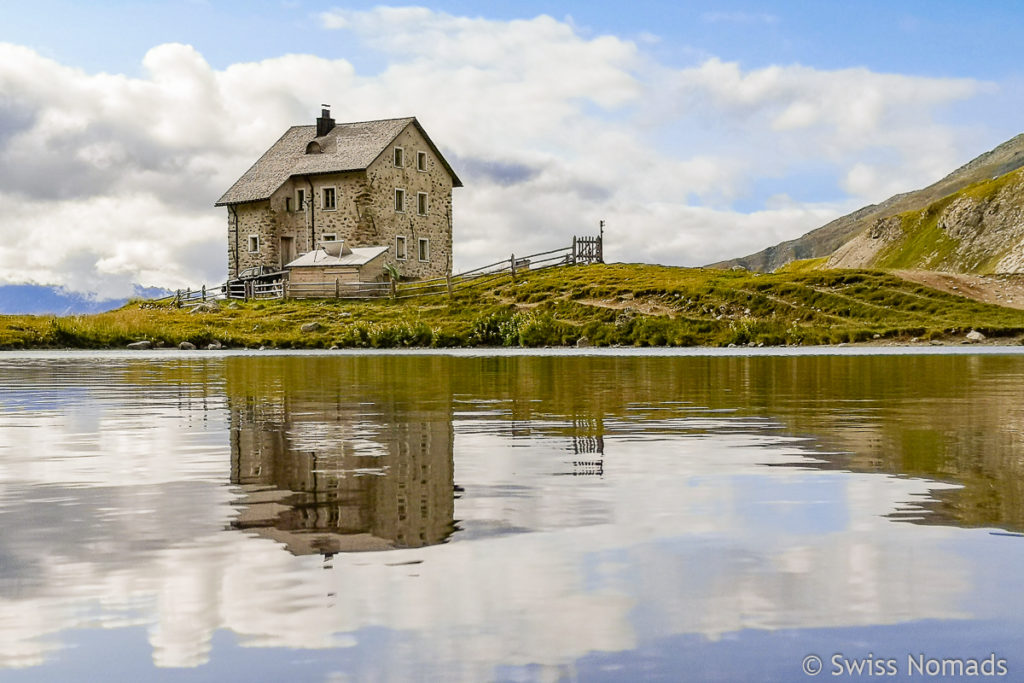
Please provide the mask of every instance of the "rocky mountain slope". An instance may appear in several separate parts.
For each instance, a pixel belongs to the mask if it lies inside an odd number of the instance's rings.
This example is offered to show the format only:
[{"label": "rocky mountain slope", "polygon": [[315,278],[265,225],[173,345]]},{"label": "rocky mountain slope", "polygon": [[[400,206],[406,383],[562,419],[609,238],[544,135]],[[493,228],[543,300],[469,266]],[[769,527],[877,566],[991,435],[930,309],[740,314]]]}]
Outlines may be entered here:
[{"label": "rocky mountain slope", "polygon": [[828,256],[860,234],[874,228],[879,221],[902,213],[920,210],[972,184],[1002,176],[1024,166],[1024,134],[1021,134],[978,157],[937,182],[923,189],[894,196],[879,204],[870,205],[833,221],[794,240],[784,242],[747,256],[713,264],[709,267],[728,268],[737,265],[756,271],[769,272],[791,261]]},{"label": "rocky mountain slope", "polygon": [[975,274],[1024,272],[1024,169],[1019,169],[990,180],[978,182],[931,203],[923,208],[878,218],[870,228],[861,232],[836,250],[825,263],[825,267],[858,268],[911,269]]}]

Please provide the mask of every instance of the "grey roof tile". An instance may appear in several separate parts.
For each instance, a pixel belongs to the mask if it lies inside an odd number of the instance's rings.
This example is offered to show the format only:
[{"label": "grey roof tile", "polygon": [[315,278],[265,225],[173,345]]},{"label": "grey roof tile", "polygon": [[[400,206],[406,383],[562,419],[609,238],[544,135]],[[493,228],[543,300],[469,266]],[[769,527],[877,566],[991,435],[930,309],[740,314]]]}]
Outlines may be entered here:
[{"label": "grey roof tile", "polygon": [[[411,122],[416,126],[451,175],[455,186],[462,187],[461,182],[414,117],[392,119],[352,123],[339,123],[324,136],[317,138],[315,125],[297,126],[290,127],[272,147],[229,188],[214,205],[219,206],[265,200],[291,176],[365,170]],[[321,146],[321,153],[306,154],[307,145],[315,140]]]}]

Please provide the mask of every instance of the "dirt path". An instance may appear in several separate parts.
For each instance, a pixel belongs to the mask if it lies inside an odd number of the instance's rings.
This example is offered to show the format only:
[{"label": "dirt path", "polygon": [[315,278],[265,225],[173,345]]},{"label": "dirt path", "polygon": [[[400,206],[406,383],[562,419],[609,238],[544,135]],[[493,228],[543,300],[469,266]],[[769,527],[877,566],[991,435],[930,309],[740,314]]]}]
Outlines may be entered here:
[{"label": "dirt path", "polygon": [[988,303],[1024,310],[1024,274],[1005,274],[980,276],[976,275],[947,273],[930,271],[919,271],[901,270],[894,273],[901,278],[939,290]]},{"label": "dirt path", "polygon": [[672,315],[675,311],[670,307],[660,303],[639,299],[635,299],[631,294],[626,297],[619,297],[608,299],[590,299],[592,298],[579,299],[577,302],[585,305],[622,310],[628,308],[632,308],[641,314],[650,315],[660,315],[665,316]]}]

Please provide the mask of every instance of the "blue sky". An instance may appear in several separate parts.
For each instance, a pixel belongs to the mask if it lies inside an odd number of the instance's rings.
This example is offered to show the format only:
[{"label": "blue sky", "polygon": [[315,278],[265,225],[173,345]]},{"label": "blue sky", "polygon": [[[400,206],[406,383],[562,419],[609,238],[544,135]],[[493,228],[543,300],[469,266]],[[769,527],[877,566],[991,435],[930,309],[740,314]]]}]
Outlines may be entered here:
[{"label": "blue sky", "polygon": [[464,269],[511,251],[539,251],[608,220],[608,253],[617,260],[693,265],[747,253],[799,235],[843,213],[929,183],[1022,130],[1023,77],[1018,52],[1024,12],[1010,2],[660,3],[435,2],[419,6],[264,0],[245,2],[13,2],[0,6],[0,201],[18,208],[0,217],[0,283],[34,282],[117,296],[137,285],[176,287],[224,277],[223,216],[211,203],[287,126],[312,120],[321,102],[330,102],[341,121],[416,114],[459,171],[467,186],[455,193],[455,266]]},{"label": "blue sky", "polygon": [[[661,40],[653,50],[667,62],[682,66],[702,56],[717,55],[753,67],[796,62],[828,69],[861,66],[877,71],[932,76],[961,76],[997,79],[1020,76],[1019,37],[1024,31],[1024,14],[1018,2],[965,3],[938,0],[910,2],[861,1],[845,3],[773,2],[677,2],[635,0],[627,4],[608,2],[546,2],[497,0],[493,2],[443,1],[417,4],[455,15],[506,20],[530,18],[544,13],[558,19],[570,18],[585,35],[607,33],[634,39],[647,33]],[[26,45],[54,58],[90,70],[137,73],[141,57],[150,47],[163,42],[192,43],[216,67],[294,52],[355,60],[349,45],[318,26],[317,13],[334,8],[369,8],[388,3],[286,2],[275,0],[124,2],[79,2],[61,0],[45,3],[10,0],[0,10],[2,40]]]}]

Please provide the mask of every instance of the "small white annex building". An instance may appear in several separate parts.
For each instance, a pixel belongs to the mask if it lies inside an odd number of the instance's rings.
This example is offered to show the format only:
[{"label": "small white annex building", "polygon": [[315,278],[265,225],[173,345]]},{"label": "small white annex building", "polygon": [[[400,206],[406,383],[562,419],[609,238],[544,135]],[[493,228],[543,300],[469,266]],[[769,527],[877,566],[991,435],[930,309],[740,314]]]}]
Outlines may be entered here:
[{"label": "small white annex building", "polygon": [[387,246],[349,247],[344,240],[321,242],[317,248],[306,253],[285,265],[289,272],[289,285],[331,285],[361,282],[365,283],[382,281],[384,272],[385,256],[388,251]]}]

